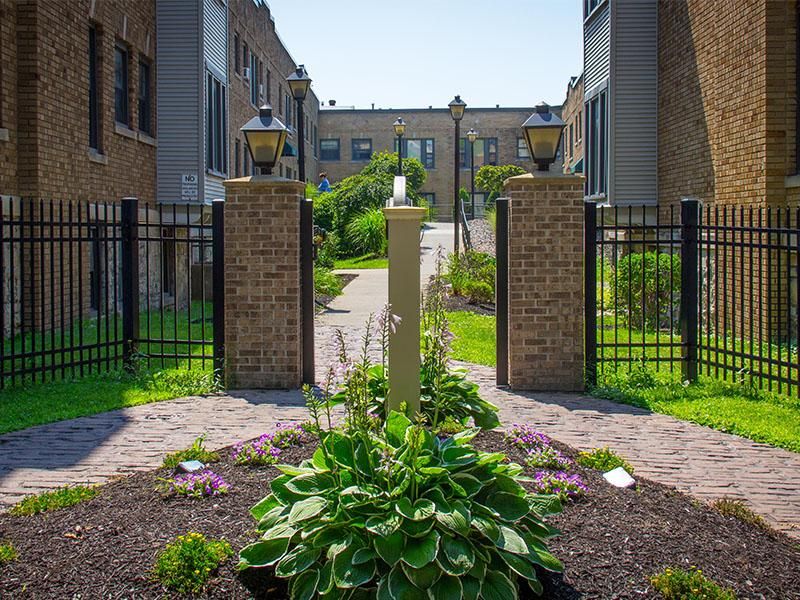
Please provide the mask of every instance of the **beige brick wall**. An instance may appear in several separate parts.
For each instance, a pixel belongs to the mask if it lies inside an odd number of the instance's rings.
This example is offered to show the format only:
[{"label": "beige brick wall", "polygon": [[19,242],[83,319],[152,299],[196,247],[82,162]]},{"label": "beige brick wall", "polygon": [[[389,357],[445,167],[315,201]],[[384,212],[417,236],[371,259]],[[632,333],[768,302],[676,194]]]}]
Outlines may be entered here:
[{"label": "beige brick wall", "polygon": [[[392,125],[401,115],[407,124],[405,138],[410,139],[431,138],[435,140],[435,167],[427,170],[427,181],[420,191],[424,193],[434,193],[438,210],[437,219],[442,220],[452,220],[455,148],[454,125],[448,109],[399,109],[355,110],[339,108],[320,110],[320,139],[340,139],[340,161],[320,161],[320,168],[326,171],[333,184],[360,171],[366,165],[366,161],[352,161],[352,139],[371,138],[373,152],[384,151],[394,151],[395,138]],[[465,137],[467,131],[474,127],[480,138],[498,138],[498,165],[515,164],[529,170],[532,166],[530,160],[517,158],[517,139],[522,137],[521,124],[534,112],[533,108],[468,108],[461,123],[461,137]],[[460,169],[460,186],[470,191],[470,169]],[[552,169],[561,169],[561,164],[556,164]],[[552,107],[558,114],[560,107]]]},{"label": "beige brick wall", "polygon": [[510,199],[509,246],[509,383],[512,388],[545,391],[569,391],[584,390],[583,201],[583,177],[577,176],[528,174],[512,178],[506,182],[505,193]]},{"label": "beige brick wall", "polygon": [[[584,98],[583,74],[568,84],[566,97],[562,109],[562,119],[565,123],[563,143],[564,153],[564,172],[569,173],[571,167],[583,158],[583,143],[582,139]],[[570,126],[573,130],[570,138]]]},{"label": "beige brick wall", "polygon": [[299,215],[304,186],[299,182],[279,178],[261,179],[248,177],[226,181],[225,236],[226,307],[225,322],[226,379],[229,388],[297,388],[301,382],[300,261],[299,252]]}]

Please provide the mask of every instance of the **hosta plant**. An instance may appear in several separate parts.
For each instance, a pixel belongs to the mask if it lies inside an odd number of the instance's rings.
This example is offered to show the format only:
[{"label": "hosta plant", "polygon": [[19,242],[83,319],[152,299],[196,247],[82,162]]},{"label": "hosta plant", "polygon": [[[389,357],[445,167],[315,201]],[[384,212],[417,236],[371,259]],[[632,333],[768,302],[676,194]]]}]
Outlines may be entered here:
[{"label": "hosta plant", "polygon": [[397,412],[390,413],[383,431],[377,433],[362,429],[319,431],[319,446],[312,458],[296,466],[279,466],[282,475],[270,482],[272,493],[251,509],[262,537],[240,551],[240,568],[274,567],[276,576],[287,579],[292,599],[365,597],[386,600],[425,598],[437,600],[515,599],[522,579],[538,594],[542,591],[536,568],[558,571],[563,567],[548,550],[544,541],[555,532],[543,522],[545,517],[561,510],[556,497],[531,495],[520,485],[522,466],[506,462],[504,454],[479,452],[468,444],[479,431],[471,428],[444,440]]}]

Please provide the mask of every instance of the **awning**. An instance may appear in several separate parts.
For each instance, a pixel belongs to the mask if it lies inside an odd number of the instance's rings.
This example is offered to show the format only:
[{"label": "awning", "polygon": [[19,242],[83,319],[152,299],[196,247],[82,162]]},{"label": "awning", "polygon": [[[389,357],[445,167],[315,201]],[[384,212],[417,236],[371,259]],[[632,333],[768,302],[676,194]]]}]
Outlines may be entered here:
[{"label": "awning", "polygon": [[573,164],[570,168],[570,172],[574,174],[575,173],[583,173],[583,158],[581,158]]},{"label": "awning", "polygon": [[297,147],[293,145],[287,140],[284,145],[283,151],[281,157],[294,157],[298,156],[298,152]]}]

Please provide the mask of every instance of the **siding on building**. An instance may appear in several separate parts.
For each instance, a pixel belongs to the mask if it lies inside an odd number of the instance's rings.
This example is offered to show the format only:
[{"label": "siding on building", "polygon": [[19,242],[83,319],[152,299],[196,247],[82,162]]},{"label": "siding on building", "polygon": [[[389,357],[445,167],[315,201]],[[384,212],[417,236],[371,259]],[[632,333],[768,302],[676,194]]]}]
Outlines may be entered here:
[{"label": "siding on building", "polygon": [[[210,71],[226,88],[226,100],[225,117],[228,118],[229,111],[228,72],[228,8],[227,3],[220,0],[203,0],[203,46],[204,70]],[[226,178],[210,173],[205,169],[203,192],[201,200],[208,202],[216,198],[225,198],[223,182]],[[204,126],[203,147],[207,152],[208,134],[207,110],[202,111]],[[204,87],[205,91],[204,98],[208,98],[207,77],[203,76]]]},{"label": "siding on building", "polygon": [[605,6],[599,9],[585,22],[584,29],[584,87],[587,99],[596,94],[597,88],[606,84],[610,73],[610,56],[611,34],[610,11],[607,3]]}]

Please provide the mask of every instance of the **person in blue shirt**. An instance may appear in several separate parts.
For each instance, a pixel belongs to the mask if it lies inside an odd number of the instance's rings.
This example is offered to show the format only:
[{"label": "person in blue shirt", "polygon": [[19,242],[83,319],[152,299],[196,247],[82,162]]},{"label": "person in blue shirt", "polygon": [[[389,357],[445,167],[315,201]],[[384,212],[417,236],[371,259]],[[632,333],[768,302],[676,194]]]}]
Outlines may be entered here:
[{"label": "person in blue shirt", "polygon": [[319,173],[320,183],[317,190],[321,193],[330,192],[331,190],[331,186],[329,181],[327,177],[327,173],[325,172]]}]

